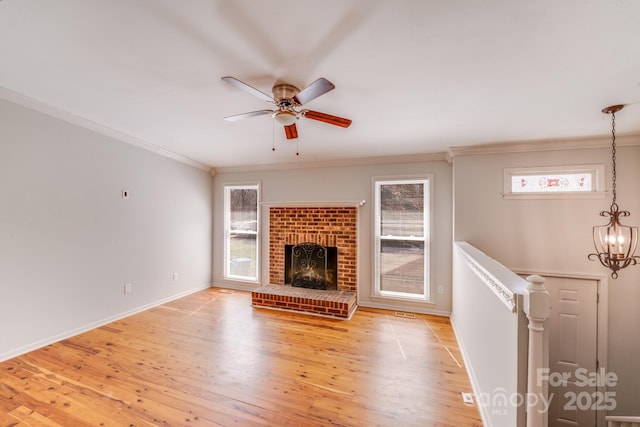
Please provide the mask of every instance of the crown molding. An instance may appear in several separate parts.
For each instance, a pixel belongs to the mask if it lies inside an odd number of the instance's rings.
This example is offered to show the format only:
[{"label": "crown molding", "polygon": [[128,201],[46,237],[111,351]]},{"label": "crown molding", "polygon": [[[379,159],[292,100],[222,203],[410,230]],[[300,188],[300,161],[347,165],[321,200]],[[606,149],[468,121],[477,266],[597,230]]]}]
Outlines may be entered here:
[{"label": "crown molding", "polygon": [[[611,136],[598,136],[593,137],[554,139],[535,140],[485,144],[481,145],[452,147],[449,148],[449,157],[464,156],[494,154],[524,153],[528,152],[555,151],[607,148],[611,147]],[[640,146],[640,134],[616,135],[616,146]]]},{"label": "crown molding", "polygon": [[348,159],[341,159],[311,162],[284,163],[280,164],[256,165],[217,167],[215,169],[216,173],[227,173],[250,172],[281,170],[285,170],[317,168],[376,165],[387,164],[414,163],[436,161],[448,161],[448,153],[444,152],[426,153],[409,155],[393,156],[368,157]]},{"label": "crown molding", "polygon": [[63,121],[115,139],[177,161],[197,168],[203,170],[211,172],[211,167],[192,159],[185,157],[133,136],[100,124],[91,120],[60,109],[44,102],[9,89],[4,87],[0,86],[0,98],[5,100]]}]

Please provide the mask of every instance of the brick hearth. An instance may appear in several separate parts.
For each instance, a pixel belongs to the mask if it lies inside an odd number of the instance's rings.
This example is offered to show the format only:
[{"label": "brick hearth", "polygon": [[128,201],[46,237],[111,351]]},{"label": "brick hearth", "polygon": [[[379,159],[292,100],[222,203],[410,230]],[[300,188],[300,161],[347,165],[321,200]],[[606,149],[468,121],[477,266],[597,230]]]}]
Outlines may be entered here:
[{"label": "brick hearth", "polygon": [[356,296],[355,292],[346,291],[324,290],[316,290],[293,287],[289,285],[267,285],[261,287],[252,293],[252,305],[263,307],[297,311],[321,315],[348,319],[356,308]]},{"label": "brick hearth", "polygon": [[[300,311],[343,318],[348,318],[356,308],[357,272],[357,207],[271,207],[269,214],[269,272],[270,284],[262,287],[252,293],[252,305]],[[284,283],[284,245],[294,245],[306,242],[313,243],[324,246],[335,246],[338,251],[337,291],[294,288]]]}]

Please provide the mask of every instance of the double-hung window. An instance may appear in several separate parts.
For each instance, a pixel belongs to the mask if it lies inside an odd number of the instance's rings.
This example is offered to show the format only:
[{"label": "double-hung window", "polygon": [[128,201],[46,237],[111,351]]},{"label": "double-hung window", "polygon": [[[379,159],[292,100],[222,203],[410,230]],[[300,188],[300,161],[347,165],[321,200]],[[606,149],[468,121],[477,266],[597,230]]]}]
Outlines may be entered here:
[{"label": "double-hung window", "polygon": [[430,296],[429,271],[430,223],[430,206],[431,178],[409,179],[375,180],[375,294],[381,297],[402,298],[428,301]]},{"label": "double-hung window", "polygon": [[249,281],[258,281],[259,218],[259,185],[225,185],[224,199],[225,217],[225,243],[224,247],[225,265],[225,278]]}]

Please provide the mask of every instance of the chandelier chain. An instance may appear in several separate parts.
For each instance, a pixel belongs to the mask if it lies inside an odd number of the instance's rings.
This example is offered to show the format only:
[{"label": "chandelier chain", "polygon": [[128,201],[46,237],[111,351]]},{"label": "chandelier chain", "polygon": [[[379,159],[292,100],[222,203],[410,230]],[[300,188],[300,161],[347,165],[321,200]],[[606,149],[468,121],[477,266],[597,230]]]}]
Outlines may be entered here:
[{"label": "chandelier chain", "polygon": [[616,203],[616,143],[615,120],[615,112],[612,112],[612,191],[613,199],[612,204],[615,205]]}]

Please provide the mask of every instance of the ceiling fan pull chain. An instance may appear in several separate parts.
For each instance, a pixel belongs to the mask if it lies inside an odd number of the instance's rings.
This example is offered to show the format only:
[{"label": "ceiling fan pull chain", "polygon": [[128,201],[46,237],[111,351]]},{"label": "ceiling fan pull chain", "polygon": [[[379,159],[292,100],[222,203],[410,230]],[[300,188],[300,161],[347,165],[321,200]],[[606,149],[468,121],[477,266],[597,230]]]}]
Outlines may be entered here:
[{"label": "ceiling fan pull chain", "polygon": [[272,151],[274,151],[276,150],[275,145],[275,134],[276,130],[275,129],[275,124],[273,120],[272,122]]}]

